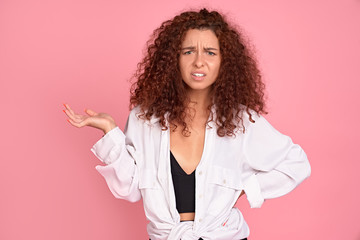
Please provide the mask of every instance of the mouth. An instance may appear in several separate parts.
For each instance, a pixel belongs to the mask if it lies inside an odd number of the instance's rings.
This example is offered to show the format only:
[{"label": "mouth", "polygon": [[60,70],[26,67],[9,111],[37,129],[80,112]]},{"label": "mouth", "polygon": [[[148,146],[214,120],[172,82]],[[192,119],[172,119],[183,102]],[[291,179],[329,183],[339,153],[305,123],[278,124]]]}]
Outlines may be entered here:
[{"label": "mouth", "polygon": [[190,74],[196,77],[202,77],[207,76],[203,73],[194,73]]},{"label": "mouth", "polygon": [[201,81],[205,79],[206,75],[205,73],[201,72],[192,72],[191,75],[193,80],[197,81]]}]

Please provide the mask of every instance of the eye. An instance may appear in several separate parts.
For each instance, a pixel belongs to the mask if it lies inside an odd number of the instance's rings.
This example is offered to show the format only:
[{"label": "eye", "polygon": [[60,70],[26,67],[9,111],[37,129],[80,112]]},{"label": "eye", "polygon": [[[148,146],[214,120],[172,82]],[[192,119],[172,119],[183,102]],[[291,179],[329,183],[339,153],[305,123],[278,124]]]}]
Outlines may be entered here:
[{"label": "eye", "polygon": [[190,50],[188,51],[186,51],[182,54],[187,55],[188,55],[192,53],[192,51]]},{"label": "eye", "polygon": [[208,55],[214,56],[217,55],[213,52],[209,51],[208,52],[207,51]]}]

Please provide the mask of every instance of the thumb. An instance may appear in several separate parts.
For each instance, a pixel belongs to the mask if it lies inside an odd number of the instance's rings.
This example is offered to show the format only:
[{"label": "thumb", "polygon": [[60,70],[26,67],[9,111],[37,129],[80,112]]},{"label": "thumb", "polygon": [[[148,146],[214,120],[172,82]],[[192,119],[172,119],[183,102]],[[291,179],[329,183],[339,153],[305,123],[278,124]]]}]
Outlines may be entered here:
[{"label": "thumb", "polygon": [[93,116],[97,114],[96,112],[90,109],[85,109],[85,111],[88,115]]}]

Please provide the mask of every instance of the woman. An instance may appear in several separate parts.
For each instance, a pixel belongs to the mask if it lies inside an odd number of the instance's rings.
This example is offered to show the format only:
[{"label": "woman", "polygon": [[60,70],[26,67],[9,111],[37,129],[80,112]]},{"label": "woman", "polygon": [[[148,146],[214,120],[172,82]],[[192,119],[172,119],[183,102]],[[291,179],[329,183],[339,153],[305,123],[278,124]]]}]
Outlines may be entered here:
[{"label": "woman", "polygon": [[105,165],[95,167],[102,174],[115,197],[134,202],[143,198],[145,213],[150,222],[146,228],[151,240],[166,239],[246,239],[249,234],[249,229],[240,211],[233,206],[241,195],[246,194],[251,207],[260,207],[264,200],[281,196],[289,192],[310,175],[310,166],[304,151],[287,136],[280,133],[269,124],[260,113],[264,113],[264,86],[255,60],[241,35],[234,28],[230,26],[218,12],[204,9],[198,12],[185,12],[164,23],[154,31],[153,38],[149,41],[147,54],[139,65],[131,92],[131,111],[123,134],[109,114],[86,110],[87,116],[74,113],[67,104],[65,112],[71,124],[76,127],[91,126],[102,130],[106,134],[90,149]]}]

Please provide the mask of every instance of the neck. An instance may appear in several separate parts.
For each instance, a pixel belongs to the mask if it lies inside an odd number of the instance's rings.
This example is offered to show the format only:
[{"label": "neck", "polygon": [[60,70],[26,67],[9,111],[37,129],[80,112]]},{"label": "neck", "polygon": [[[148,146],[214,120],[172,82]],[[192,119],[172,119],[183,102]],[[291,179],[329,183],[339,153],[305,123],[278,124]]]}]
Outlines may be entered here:
[{"label": "neck", "polygon": [[190,109],[190,116],[195,117],[205,117],[207,120],[208,112],[208,107],[210,104],[210,93],[207,89],[207,91],[203,91],[189,90],[188,95],[190,101],[187,107]]}]

